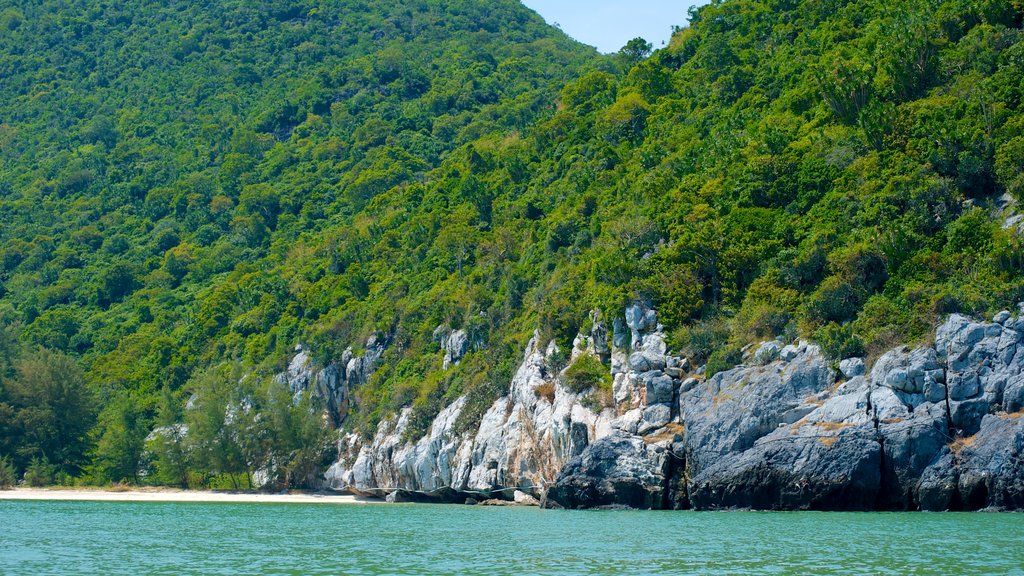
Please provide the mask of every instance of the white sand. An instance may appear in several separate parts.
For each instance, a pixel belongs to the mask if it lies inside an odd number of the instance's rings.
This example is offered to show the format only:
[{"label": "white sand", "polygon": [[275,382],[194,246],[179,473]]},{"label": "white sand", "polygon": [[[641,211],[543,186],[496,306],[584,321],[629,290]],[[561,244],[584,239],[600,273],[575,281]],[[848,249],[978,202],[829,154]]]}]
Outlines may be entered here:
[{"label": "white sand", "polygon": [[279,494],[247,493],[234,493],[203,491],[188,491],[168,489],[141,489],[126,491],[113,491],[98,489],[51,489],[17,488],[9,490],[0,490],[0,500],[36,500],[161,502],[291,503],[340,504],[344,505],[377,503],[382,501],[340,494],[301,493]]}]

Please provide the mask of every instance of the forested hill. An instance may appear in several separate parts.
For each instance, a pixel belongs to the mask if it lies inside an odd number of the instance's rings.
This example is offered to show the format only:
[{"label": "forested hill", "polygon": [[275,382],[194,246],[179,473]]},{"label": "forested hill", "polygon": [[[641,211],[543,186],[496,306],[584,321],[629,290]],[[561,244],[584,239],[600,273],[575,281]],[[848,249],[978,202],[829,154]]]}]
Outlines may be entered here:
[{"label": "forested hill", "polygon": [[[466,427],[507,385],[511,368],[535,328],[567,349],[594,309],[611,318],[633,299],[655,306],[675,348],[712,372],[739,362],[741,347],[764,338],[814,338],[834,358],[875,352],[922,337],[948,312],[982,313],[1024,298],[1020,230],[1002,225],[1024,192],[1024,48],[1020,41],[1022,5],[1000,0],[724,0],[694,11],[666,48],[651,55],[640,42],[609,58],[576,44],[514,1],[466,2],[296,2],[136,3],[121,9],[89,1],[0,8],[0,219],[0,308],[13,361],[0,392],[0,453],[12,454],[21,469],[36,455],[101,481],[136,477],[144,435],[158,422],[174,423],[186,399],[219,396],[272,405],[271,376],[300,342],[324,365],[376,334],[388,344],[379,370],[356,394],[345,426],[368,434],[380,419],[411,403],[421,428],[446,404],[467,393]],[[61,454],[31,434],[32,407],[50,406],[26,385],[43,364],[73,371],[63,353],[84,369],[83,416],[73,454]],[[446,371],[434,330],[465,329],[475,350],[457,367]],[[226,471],[197,448],[195,471]]]},{"label": "forested hill", "polygon": [[[328,328],[370,294],[375,269],[343,262],[346,236],[369,230],[362,210],[376,195],[424,182],[450,152],[478,138],[524,132],[538,116],[552,114],[562,85],[585,69],[614,68],[515,1],[444,0],[140,2],[116,3],[82,1],[0,2],[0,314],[10,336],[26,352],[40,346],[76,357],[103,404],[129,390],[149,417],[161,386],[178,391],[198,368],[234,360],[250,366],[278,362],[300,341]],[[19,437],[35,424],[6,421],[0,410],[0,454],[17,453],[19,467],[32,456],[64,457]],[[82,459],[66,467],[77,474]],[[36,401],[8,398],[9,405]]]}]

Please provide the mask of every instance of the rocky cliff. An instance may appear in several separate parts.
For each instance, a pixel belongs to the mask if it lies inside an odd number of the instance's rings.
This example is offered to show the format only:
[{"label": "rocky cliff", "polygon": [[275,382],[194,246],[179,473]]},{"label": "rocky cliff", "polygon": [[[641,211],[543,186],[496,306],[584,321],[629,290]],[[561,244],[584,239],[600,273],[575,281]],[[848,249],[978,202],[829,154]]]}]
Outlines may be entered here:
[{"label": "rocky cliff", "polygon": [[[590,392],[574,393],[563,384],[564,374],[551,368],[557,346],[532,339],[506,395],[491,406],[475,433],[457,434],[453,426],[465,402],[461,398],[439,413],[426,437],[404,442],[409,411],[381,424],[371,443],[349,434],[341,442],[339,459],[325,474],[326,487],[366,494],[457,501],[470,497],[512,498],[517,491],[533,496],[549,507],[727,508],[865,510],[1023,509],[1024,500],[1024,320],[1004,311],[987,324],[954,314],[936,332],[934,345],[890,350],[866,369],[864,359],[847,359],[834,370],[814,344],[767,342],[748,355],[748,363],[707,378],[687,374],[687,360],[669,355],[654,311],[636,304],[614,322],[610,348],[605,327],[600,322],[574,342],[571,360],[588,353],[610,359],[613,379],[612,400],[601,408]],[[457,362],[463,338],[456,334],[456,346],[443,341],[447,362]],[[300,369],[281,376],[291,383],[307,378]],[[538,391],[554,388],[553,396]]]}]

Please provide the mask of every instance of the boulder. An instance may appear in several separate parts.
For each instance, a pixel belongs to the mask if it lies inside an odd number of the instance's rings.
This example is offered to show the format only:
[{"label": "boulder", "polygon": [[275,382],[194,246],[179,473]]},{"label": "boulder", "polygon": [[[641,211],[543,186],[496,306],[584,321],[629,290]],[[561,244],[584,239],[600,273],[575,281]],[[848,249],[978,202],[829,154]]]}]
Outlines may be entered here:
[{"label": "boulder", "polygon": [[763,365],[774,361],[778,359],[782,348],[781,344],[776,341],[769,341],[761,344],[754,353],[754,358],[756,362]]},{"label": "boulder", "polygon": [[643,435],[663,427],[671,421],[671,407],[665,404],[654,404],[644,408],[642,419],[638,425],[637,433]]},{"label": "boulder", "polygon": [[977,435],[956,439],[923,474],[920,487],[921,508],[927,510],[976,510],[985,508],[1013,510],[1024,509],[1024,414],[1003,414],[983,416]]},{"label": "boulder", "polygon": [[866,371],[864,360],[861,358],[849,358],[840,362],[839,369],[844,378],[851,379],[855,377],[864,375]]},{"label": "boulder", "polygon": [[817,408],[817,397],[831,389],[836,378],[817,346],[804,346],[799,354],[790,361],[780,361],[764,366],[741,367],[717,374],[706,381],[697,383],[683,398],[681,404],[682,420],[686,425],[686,457],[689,476],[694,477],[726,455],[744,451],[752,447],[757,440],[773,432],[782,424],[793,424]]},{"label": "boulder", "polygon": [[643,351],[634,353],[629,356],[629,366],[634,372],[641,373],[655,371],[663,371],[666,367],[666,359],[664,355],[659,355],[652,352]]},{"label": "boulder", "polygon": [[881,482],[881,448],[876,438],[873,423],[868,415],[868,389],[862,378],[854,385],[841,391],[792,425],[780,425],[772,432],[757,440],[752,447],[741,452],[728,452],[698,473],[690,484],[689,497],[695,509],[720,509],[741,508],[787,510],[805,509],[828,510],[872,510]]},{"label": "boulder", "polygon": [[637,408],[626,412],[612,421],[612,427],[617,430],[630,434],[636,434],[641,421],[643,418],[643,409]]},{"label": "boulder", "polygon": [[800,351],[798,347],[794,345],[786,345],[780,352],[780,360],[787,362],[794,360],[798,356]]},{"label": "boulder", "polygon": [[533,496],[519,490],[514,490],[513,502],[522,506],[539,506],[540,502]]},{"label": "boulder", "polygon": [[637,348],[643,343],[644,333],[657,330],[657,317],[655,311],[640,303],[634,303],[627,307],[625,311],[625,316],[626,326],[631,330],[631,343],[633,348]]},{"label": "boulder", "polygon": [[615,505],[641,509],[656,509],[664,507],[666,492],[666,474],[668,466],[668,453],[663,447],[646,445],[640,438],[614,434],[589,445],[581,455],[571,460],[560,472],[556,481],[548,490],[544,503],[544,507],[589,508]]},{"label": "boulder", "polygon": [[674,393],[674,383],[672,378],[659,371],[653,371],[641,375],[641,381],[645,383],[646,401],[647,405],[658,404],[669,404],[672,402]]}]

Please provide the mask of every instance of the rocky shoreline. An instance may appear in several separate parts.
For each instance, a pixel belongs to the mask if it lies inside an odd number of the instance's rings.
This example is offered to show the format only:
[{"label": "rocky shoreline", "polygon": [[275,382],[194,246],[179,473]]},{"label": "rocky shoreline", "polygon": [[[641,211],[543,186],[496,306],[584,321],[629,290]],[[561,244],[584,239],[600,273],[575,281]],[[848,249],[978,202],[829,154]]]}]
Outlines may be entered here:
[{"label": "rocky shoreline", "polygon": [[[453,426],[466,401],[459,399],[440,412],[426,436],[414,442],[403,441],[410,410],[380,425],[371,443],[349,434],[340,442],[340,458],[325,474],[325,488],[362,495],[426,501],[508,500],[522,494],[547,507],[585,508],[622,506],[647,509],[880,510],[1024,510],[1024,320],[1004,311],[986,323],[955,314],[936,330],[934,345],[890,350],[867,370],[863,359],[847,359],[834,369],[814,344],[767,342],[749,353],[745,364],[709,378],[687,374],[687,361],[666,354],[665,338],[654,311],[634,304],[613,324],[612,345],[601,321],[576,339],[569,361],[588,353],[611,361],[614,401],[599,410],[586,390],[580,395],[563,386],[563,375],[551,368],[556,345],[532,339],[506,395],[491,406],[475,433],[457,434]],[[348,389],[336,390],[318,383],[306,359],[281,376],[297,389],[313,385],[334,396],[348,398]],[[466,349],[464,334],[443,336],[446,363],[457,363]],[[371,367],[362,361],[350,378],[333,378],[333,383],[357,382]],[[537,392],[544,386],[554,389],[553,398]]]}]

